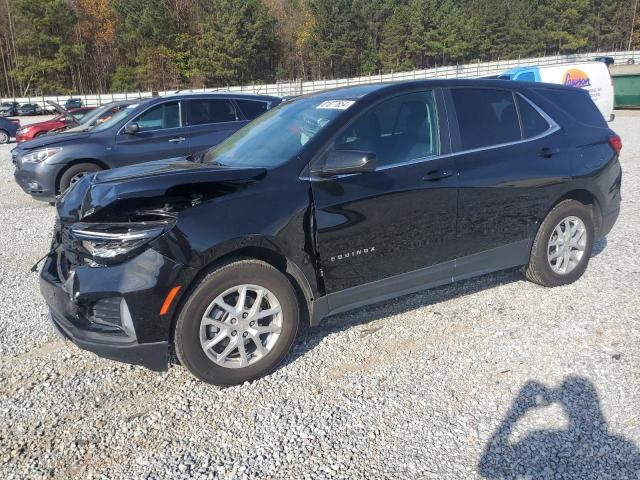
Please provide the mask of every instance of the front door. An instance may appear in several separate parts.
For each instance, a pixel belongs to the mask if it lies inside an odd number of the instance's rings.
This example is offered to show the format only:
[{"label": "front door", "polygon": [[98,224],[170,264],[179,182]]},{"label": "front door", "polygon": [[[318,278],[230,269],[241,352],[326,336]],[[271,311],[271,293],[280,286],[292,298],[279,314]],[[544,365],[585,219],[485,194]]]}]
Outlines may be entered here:
[{"label": "front door", "polygon": [[139,131],[135,134],[127,134],[120,130],[116,137],[116,150],[113,156],[113,162],[118,167],[138,163],[184,156],[189,154],[189,128],[183,125],[180,101],[170,101],[155,105],[133,119],[128,123],[138,123]]},{"label": "front door", "polygon": [[[443,143],[438,125],[445,124],[441,104],[432,90],[397,96],[386,100],[359,115],[336,137],[331,148],[372,152],[377,156],[377,171],[327,178],[311,178],[317,228],[317,242],[326,290],[329,294],[365,284],[375,287],[372,283],[398,275],[409,274],[402,280],[393,282],[397,290],[409,291],[415,282],[429,283],[429,270],[434,280],[452,278],[454,251],[450,248],[456,231],[457,174],[454,162],[450,157],[440,157]],[[408,272],[422,271],[412,279]],[[329,305],[334,311],[340,305]],[[347,304],[351,299],[342,299]]]}]

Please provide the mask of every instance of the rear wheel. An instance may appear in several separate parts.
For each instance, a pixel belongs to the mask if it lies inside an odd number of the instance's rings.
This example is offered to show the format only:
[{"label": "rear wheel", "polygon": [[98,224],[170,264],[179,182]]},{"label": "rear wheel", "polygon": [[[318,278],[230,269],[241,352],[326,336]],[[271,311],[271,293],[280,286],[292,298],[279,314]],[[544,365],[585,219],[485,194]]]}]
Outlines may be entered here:
[{"label": "rear wheel", "polygon": [[0,144],[4,144],[9,143],[10,137],[9,133],[4,130],[0,129]]},{"label": "rear wheel", "polygon": [[592,252],[595,234],[592,208],[574,200],[565,200],[556,205],[547,216],[541,226],[535,239],[529,263],[525,272],[527,279],[544,286],[552,287],[572,283],[579,279],[586,269]]},{"label": "rear wheel", "polygon": [[299,309],[296,294],[291,284],[283,274],[273,267],[262,261],[247,259],[228,263],[218,268],[205,277],[194,290],[182,308],[177,321],[174,338],[176,351],[179,360],[193,375],[206,382],[218,385],[233,385],[256,379],[272,371],[288,353],[296,336],[299,320]]},{"label": "rear wheel", "polygon": [[64,172],[60,178],[59,187],[59,193],[62,193],[80,180],[86,175],[102,170],[98,165],[91,163],[82,163],[80,164],[73,165],[66,170]]}]

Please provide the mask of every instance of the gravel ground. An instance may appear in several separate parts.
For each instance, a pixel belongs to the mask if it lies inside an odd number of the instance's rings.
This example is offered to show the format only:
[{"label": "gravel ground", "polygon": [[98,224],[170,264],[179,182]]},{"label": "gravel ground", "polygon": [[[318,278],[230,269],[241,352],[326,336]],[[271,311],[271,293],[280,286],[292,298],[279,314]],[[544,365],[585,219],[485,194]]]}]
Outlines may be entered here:
[{"label": "gravel ground", "polygon": [[0,389],[0,478],[151,478],[553,478],[610,478],[640,478],[640,297],[640,261],[637,238],[640,233],[640,117],[619,112],[613,127],[623,136],[624,200],[620,221],[607,239],[596,244],[595,255],[584,277],[574,285],[549,290],[524,281],[517,271],[506,271],[330,318],[297,346],[285,365],[266,379],[224,390],[196,382],[182,367],[174,366],[165,375],[101,359],[58,340],[48,324],[31,265],[47,251],[54,210],[23,195],[14,183],[7,145],[0,149]]}]

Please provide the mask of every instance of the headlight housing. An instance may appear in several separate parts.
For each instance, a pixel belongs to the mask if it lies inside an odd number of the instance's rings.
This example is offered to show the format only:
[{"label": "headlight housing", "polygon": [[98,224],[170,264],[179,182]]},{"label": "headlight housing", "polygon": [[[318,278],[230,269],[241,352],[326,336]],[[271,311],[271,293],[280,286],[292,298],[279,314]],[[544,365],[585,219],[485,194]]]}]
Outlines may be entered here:
[{"label": "headlight housing", "polygon": [[50,158],[61,151],[63,147],[56,147],[54,148],[47,148],[34,151],[25,155],[21,159],[22,163],[40,163],[49,158]]},{"label": "headlight housing", "polygon": [[146,244],[164,233],[174,225],[176,219],[166,219],[168,220],[141,222],[99,223],[76,223],[70,229],[72,235],[82,249],[88,253],[96,264],[114,263],[124,260],[133,254]]}]

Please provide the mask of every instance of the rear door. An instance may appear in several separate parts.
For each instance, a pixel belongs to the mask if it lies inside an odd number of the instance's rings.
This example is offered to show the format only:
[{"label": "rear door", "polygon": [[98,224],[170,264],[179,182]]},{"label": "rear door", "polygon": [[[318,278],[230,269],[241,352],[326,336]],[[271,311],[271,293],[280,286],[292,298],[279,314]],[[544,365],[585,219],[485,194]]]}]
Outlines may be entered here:
[{"label": "rear door", "polygon": [[462,87],[449,90],[450,110],[456,113],[452,118],[452,140],[456,151],[454,155],[459,171],[459,193],[456,244],[459,259],[456,263],[456,274],[458,278],[483,271],[509,267],[526,263],[530,250],[530,242],[552,199],[557,197],[569,173],[569,158],[563,144],[562,135],[556,123],[524,96],[507,89]]},{"label": "rear door", "polygon": [[189,153],[194,154],[205,150],[221,142],[248,122],[231,99],[220,98],[189,99],[185,103],[186,123],[188,127],[190,140],[189,147]]},{"label": "rear door", "polygon": [[[430,90],[400,95],[387,99],[363,112],[335,137],[328,149],[315,161],[320,165],[332,149],[374,152],[377,158],[377,169],[373,172],[312,179],[318,247],[327,293],[341,292],[330,299],[330,309],[335,310],[346,304],[355,304],[370,297],[388,296],[395,292],[412,290],[415,286],[451,279],[453,268],[450,261],[454,256],[452,241],[455,237],[457,191],[457,178],[454,160],[442,153],[447,153],[446,119],[440,93]],[[369,284],[356,292],[351,288]],[[421,272],[412,276],[413,271]]]},{"label": "rear door", "polygon": [[149,108],[127,123],[138,123],[139,131],[135,134],[126,134],[123,127],[116,136],[116,151],[112,158],[116,166],[120,166],[188,155],[189,130],[184,125],[184,119],[181,113],[183,102],[174,100],[157,104]]}]

